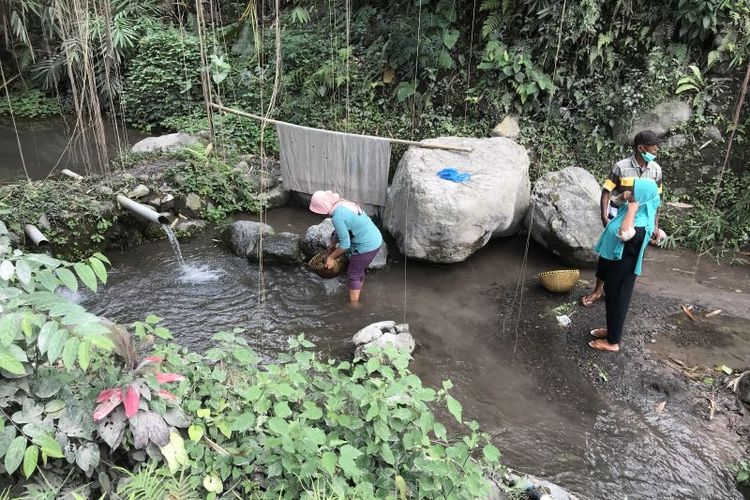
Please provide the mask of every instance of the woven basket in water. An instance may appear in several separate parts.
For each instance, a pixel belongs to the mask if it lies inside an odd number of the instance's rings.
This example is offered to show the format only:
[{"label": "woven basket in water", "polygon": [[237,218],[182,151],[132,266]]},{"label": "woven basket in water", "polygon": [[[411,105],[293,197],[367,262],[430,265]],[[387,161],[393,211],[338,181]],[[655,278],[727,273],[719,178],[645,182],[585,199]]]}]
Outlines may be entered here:
[{"label": "woven basket in water", "polygon": [[580,270],[555,270],[537,274],[541,283],[548,291],[556,293],[564,293],[573,289],[579,278],[580,274]]},{"label": "woven basket in water", "polygon": [[322,278],[328,279],[336,277],[345,271],[347,266],[347,257],[344,255],[339,256],[335,261],[334,267],[328,270],[325,266],[325,261],[330,252],[326,251],[322,251],[311,258],[308,263],[308,267]]}]

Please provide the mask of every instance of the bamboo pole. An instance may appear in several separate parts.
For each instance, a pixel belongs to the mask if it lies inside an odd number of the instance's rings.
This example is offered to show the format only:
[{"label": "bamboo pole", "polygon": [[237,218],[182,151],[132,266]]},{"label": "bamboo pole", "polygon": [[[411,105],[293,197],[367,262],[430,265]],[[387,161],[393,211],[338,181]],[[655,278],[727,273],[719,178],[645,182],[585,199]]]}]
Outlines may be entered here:
[{"label": "bamboo pole", "polygon": [[76,173],[67,169],[63,169],[62,171],[61,169],[61,174],[62,174],[73,179],[77,181],[82,181],[84,177],[79,174]]},{"label": "bamboo pole", "polygon": [[[415,141],[380,137],[367,135],[363,135],[341,132],[336,132],[341,134],[361,138],[384,139],[394,144],[400,144],[428,149],[433,149],[453,151],[467,153],[473,152],[473,149],[464,147],[441,144],[427,144]],[[237,115],[272,124],[292,125],[290,123],[268,118],[227,107],[210,102],[209,106],[220,111]],[[318,130],[325,130],[323,129],[315,129]]]}]

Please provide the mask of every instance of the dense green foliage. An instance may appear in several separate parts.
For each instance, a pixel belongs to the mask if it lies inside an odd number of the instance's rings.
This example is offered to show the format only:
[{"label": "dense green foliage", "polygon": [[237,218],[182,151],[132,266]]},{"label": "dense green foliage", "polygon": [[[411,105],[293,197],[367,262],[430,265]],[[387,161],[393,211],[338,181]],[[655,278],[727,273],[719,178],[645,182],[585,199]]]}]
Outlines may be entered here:
[{"label": "dense green foliage", "polygon": [[15,118],[19,119],[39,120],[52,117],[61,113],[60,107],[56,99],[46,96],[40,89],[29,89],[24,91],[10,93],[2,98],[0,98],[0,115],[4,115],[8,116],[12,113]]},{"label": "dense green foliage", "polygon": [[[112,324],[86,311],[56,291],[64,287],[76,293],[81,282],[93,291],[108,278],[102,254],[72,265],[46,256],[11,250],[6,234],[0,237],[0,294],[4,299],[0,328],[0,449],[5,474],[19,481],[32,497],[54,498],[69,492],[89,498],[96,493],[114,497],[163,498],[165,493],[183,492],[186,498],[216,498],[221,494],[258,498],[436,498],[477,498],[486,493],[488,485],[483,475],[499,468],[499,453],[474,422],[464,421],[461,404],[449,394],[450,381],[438,390],[425,387],[408,369],[408,358],[395,351],[377,351],[367,360],[321,362],[303,336],[290,340],[289,351],[272,364],[264,364],[237,332],[216,334],[213,347],[201,355],[166,342],[173,337],[154,315],[130,326]],[[455,436],[435,417],[435,410],[445,410],[465,435]],[[25,483],[39,471],[43,471],[43,478]],[[131,476],[130,481],[116,486],[121,476]],[[129,473],[143,463],[140,473]]]},{"label": "dense green foliage", "polygon": [[138,49],[130,67],[128,81],[123,93],[124,116],[128,122],[148,131],[153,127],[163,127],[167,119],[184,115],[202,103],[200,85],[200,57],[197,38],[185,35],[174,28],[147,35],[138,42]]},{"label": "dense green foliage", "polygon": [[[532,156],[532,178],[571,165],[583,166],[599,177],[629,151],[616,140],[617,132],[661,102],[676,98],[692,103],[695,115],[677,131],[689,136],[688,145],[661,157],[669,198],[696,201],[710,212],[722,218],[709,246],[730,249],[746,244],[723,213],[738,212],[747,202],[734,196],[720,197],[738,201],[732,206],[713,207],[707,189],[693,190],[693,185],[716,183],[719,176],[701,173],[702,166],[720,167],[726,143],[715,141],[706,145],[706,131],[714,127],[726,138],[733,127],[732,116],[744,65],[750,57],[750,7],[746,0],[568,0],[482,0],[476,3],[438,0],[350,3],[299,0],[286,4],[281,15],[281,67],[273,116],[299,124],[414,139],[448,135],[487,136],[494,125],[510,112],[521,115],[521,140]],[[98,0],[88,7],[93,21],[80,26],[85,33],[77,38],[69,22],[82,14],[69,9],[56,19],[35,0],[21,0],[1,12],[9,22],[7,66],[27,75],[54,74],[50,87],[67,94],[72,84],[66,80],[66,63],[49,64],[51,60],[82,60],[84,47],[89,47],[102,106],[115,109],[137,128],[197,131],[208,129],[202,94],[210,92],[214,100],[259,114],[267,113],[276,71],[273,5],[269,2],[224,2],[199,17],[192,6],[168,1]],[[217,141],[250,153],[260,151],[260,126],[252,120],[215,114]],[[740,178],[750,158],[747,136],[749,113],[741,113],[730,167]],[[675,241],[705,251],[706,242],[689,235],[698,234],[676,217],[671,220]],[[277,140],[269,128],[263,139],[266,152],[277,153]],[[206,64],[199,60],[196,36],[203,27]],[[102,30],[111,30],[112,47],[102,47]],[[76,47],[62,59],[55,42]],[[210,88],[201,88],[201,69],[206,69]],[[52,34],[50,43],[38,43],[45,28]],[[403,149],[394,148],[394,165]],[[730,188],[725,182],[713,189]]]},{"label": "dense green foliage", "polygon": [[201,217],[210,221],[217,222],[224,221],[230,214],[238,212],[248,212],[257,213],[264,207],[259,197],[260,187],[244,172],[237,170],[226,161],[215,154],[207,153],[199,149],[186,149],[173,155],[184,161],[177,165],[169,168],[166,173],[165,177],[179,188],[181,194],[195,193],[209,200],[210,204],[206,205],[202,210]]}]

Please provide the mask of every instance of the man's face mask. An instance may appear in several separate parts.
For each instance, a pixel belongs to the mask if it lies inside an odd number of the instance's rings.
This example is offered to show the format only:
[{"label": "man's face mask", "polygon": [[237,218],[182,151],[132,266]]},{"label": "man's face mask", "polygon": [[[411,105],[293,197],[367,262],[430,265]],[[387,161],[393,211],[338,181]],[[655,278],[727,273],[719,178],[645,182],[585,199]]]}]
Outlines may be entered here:
[{"label": "man's face mask", "polygon": [[642,157],[647,163],[655,160],[657,156],[654,154],[649,152],[644,149],[640,153]]}]

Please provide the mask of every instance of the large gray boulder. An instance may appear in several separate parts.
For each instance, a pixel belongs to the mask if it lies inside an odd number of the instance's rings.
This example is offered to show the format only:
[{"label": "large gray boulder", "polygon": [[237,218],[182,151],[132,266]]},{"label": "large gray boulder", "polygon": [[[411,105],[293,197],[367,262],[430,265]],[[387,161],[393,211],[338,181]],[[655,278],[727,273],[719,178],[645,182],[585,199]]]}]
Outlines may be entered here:
[{"label": "large gray boulder", "polygon": [[236,221],[226,228],[223,234],[223,240],[228,249],[234,254],[243,257],[247,257],[256,252],[256,247],[261,234],[265,236],[274,234],[273,228],[269,225],[253,221]]},{"label": "large gray boulder", "polygon": [[692,106],[688,103],[678,100],[671,100],[659,104],[653,108],[639,113],[631,119],[630,118],[616,122],[613,130],[615,138],[619,143],[627,145],[632,145],[634,137],[641,130],[651,130],[660,137],[664,136],[672,129],[688,121],[692,117],[693,111]]},{"label": "large gray boulder", "polygon": [[531,207],[528,213],[526,224],[530,229],[532,238],[549,251],[558,256],[566,264],[572,266],[588,266],[596,263],[598,256],[593,250],[603,229],[600,212],[601,187],[592,174],[580,167],[568,167],[559,171],[547,173],[537,181],[531,195]]},{"label": "large gray boulder", "polygon": [[[286,232],[282,232],[264,237],[260,246],[263,259],[265,263],[272,264],[299,265],[303,260],[303,256],[300,247],[300,236],[294,233]],[[259,252],[251,252],[248,258],[252,261],[257,261]]]},{"label": "large gray boulder", "polygon": [[145,153],[175,151],[187,147],[192,147],[197,145],[204,144],[201,138],[190,134],[180,133],[173,133],[155,137],[151,137],[143,139],[132,146],[131,151],[134,153]]},{"label": "large gray boulder", "polygon": [[[492,237],[512,235],[518,231],[528,208],[530,184],[528,174],[529,160],[525,149],[511,140],[497,137],[480,139],[453,137],[445,137],[421,141],[428,144],[443,144],[472,148],[474,152],[466,153],[410,147],[401,159],[388,194],[382,225],[396,238],[400,251],[407,257],[440,263],[461,262],[484,246]],[[436,173],[444,168],[453,168],[473,175],[466,183],[457,183],[439,178]]]},{"label": "large gray boulder", "polygon": [[327,249],[331,243],[334,230],[334,226],[331,218],[326,218],[323,222],[309,227],[304,237],[301,242],[301,247],[306,257],[310,258],[318,253]]}]

